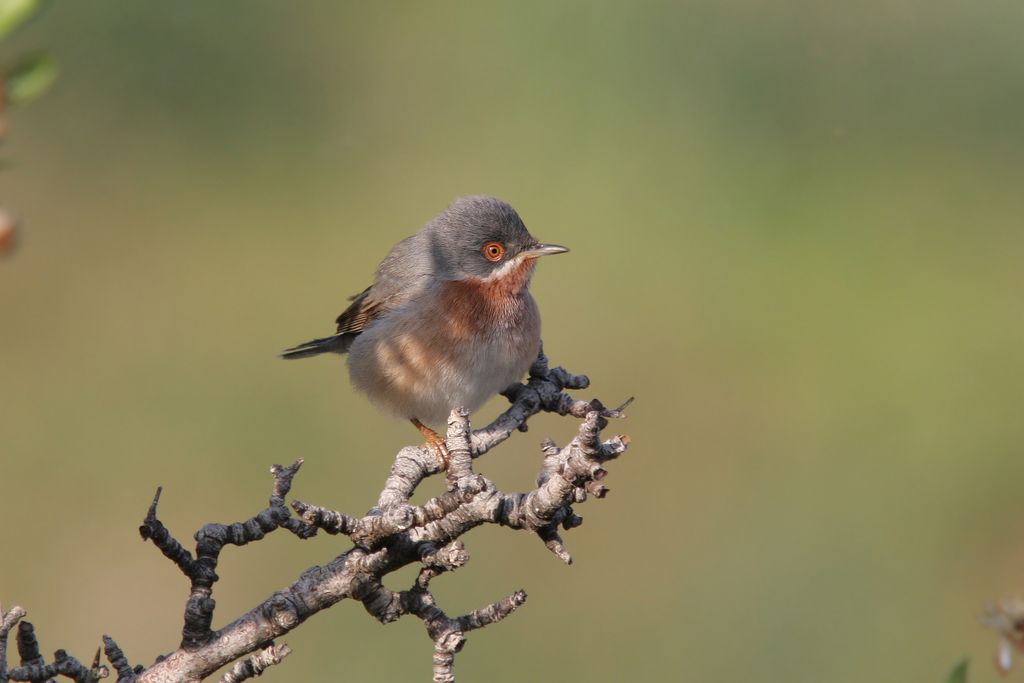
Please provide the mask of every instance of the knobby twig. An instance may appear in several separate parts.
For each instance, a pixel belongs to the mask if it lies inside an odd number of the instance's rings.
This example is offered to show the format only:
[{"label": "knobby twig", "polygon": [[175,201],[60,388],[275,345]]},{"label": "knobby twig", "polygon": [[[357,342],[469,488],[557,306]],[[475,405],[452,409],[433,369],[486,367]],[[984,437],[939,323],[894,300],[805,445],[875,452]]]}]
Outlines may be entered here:
[{"label": "knobby twig", "polygon": [[[425,447],[406,447],[397,454],[376,506],[361,518],[297,500],[290,502],[296,517],[284,502],[302,462],[272,468],[274,483],[268,506],[247,521],[230,524],[207,524],[195,534],[195,550],[184,548],[157,517],[158,489],[140,530],[188,579],[190,587],[184,610],[182,637],[177,648],[148,667],[133,666],[110,636],[104,636],[102,648],[120,683],[161,683],[198,681],[236,661],[220,681],[234,683],[259,675],[291,653],[287,645],[273,643],[313,615],[345,599],[358,600],[373,617],[386,624],[407,615],[420,619],[433,643],[433,681],[454,682],[454,658],[466,642],[466,632],[501,621],[527,600],[523,590],[467,614],[451,618],[437,605],[429,583],[439,575],[462,567],[470,558],[460,537],[476,526],[490,523],[533,532],[553,554],[566,563],[573,561],[559,533],[583,523],[572,507],[592,495],[601,499],[607,494],[604,465],[624,452],[630,443],[627,436],[600,437],[610,419],[623,417],[623,408],[608,409],[599,402],[573,399],[564,390],[587,388],[589,380],[549,366],[542,351],[525,383],[511,386],[504,393],[512,405],[488,426],[472,431],[467,412],[457,408],[449,417],[446,439],[450,455],[446,491],[419,507],[409,501],[422,481],[442,471],[437,458]],[[354,546],[324,565],[309,568],[296,581],[217,631],[212,626],[216,605],[213,592],[220,553],[227,545],[245,546],[282,527],[303,540],[322,532],[348,536]],[[569,415],[581,420],[575,439],[563,448],[546,439],[542,445],[543,458],[534,490],[507,494],[473,470],[473,460],[489,452],[517,431],[526,431],[528,419],[541,411]],[[89,683],[110,674],[97,657],[90,669],[59,649],[49,665],[40,654],[31,623],[21,621],[26,612],[16,606],[0,618],[0,680],[44,682],[58,675]],[[398,592],[384,588],[382,577],[414,562],[422,566],[410,589]],[[16,626],[21,666],[8,670],[6,652],[8,632]]]}]

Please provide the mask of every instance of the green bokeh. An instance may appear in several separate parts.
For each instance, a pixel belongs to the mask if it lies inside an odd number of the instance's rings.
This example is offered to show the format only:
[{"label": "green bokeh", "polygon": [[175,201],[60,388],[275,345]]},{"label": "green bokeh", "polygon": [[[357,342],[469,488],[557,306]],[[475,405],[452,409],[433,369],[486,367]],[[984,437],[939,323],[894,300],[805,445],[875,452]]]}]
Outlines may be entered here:
[{"label": "green bokeh", "polygon": [[[385,251],[459,194],[488,192],[513,202],[538,238],[572,246],[572,254],[543,262],[535,281],[552,361],[592,377],[592,394],[611,402],[638,395],[622,428],[635,439],[628,457],[610,467],[610,497],[579,508],[587,523],[565,537],[577,563],[567,569],[528,535],[483,528],[467,537],[471,564],[436,583],[442,607],[459,614],[525,587],[531,600],[509,620],[472,635],[456,666],[462,680],[941,681],[961,655],[972,655],[971,683],[997,680],[987,662],[995,641],[975,620],[985,602],[1024,589],[1024,420],[1024,229],[1024,6],[1017,2],[746,2],[602,3],[58,3],[2,47],[2,57],[45,46],[63,65],[55,88],[31,107],[12,113],[0,202],[27,218],[19,249],[0,265],[0,601],[25,605],[47,649],[91,656],[103,632],[114,635],[134,661],[146,663],[175,644],[187,585],[135,531],[157,484],[163,485],[162,519],[183,539],[203,522],[244,519],[267,499],[270,463],[306,458],[295,495],[355,513],[370,507],[396,449],[416,439],[411,428],[379,415],[350,388],[338,361],[276,362],[276,350],[326,332],[347,296],[363,289]],[[381,628],[356,604],[342,604],[287,637],[295,652],[270,680],[426,680],[430,643],[413,620]],[[237,614],[345,546],[335,538],[304,542],[278,534],[255,546],[225,552],[216,595],[220,619]],[[506,490],[530,486],[543,437],[570,438],[571,421],[545,416],[479,466]]]}]

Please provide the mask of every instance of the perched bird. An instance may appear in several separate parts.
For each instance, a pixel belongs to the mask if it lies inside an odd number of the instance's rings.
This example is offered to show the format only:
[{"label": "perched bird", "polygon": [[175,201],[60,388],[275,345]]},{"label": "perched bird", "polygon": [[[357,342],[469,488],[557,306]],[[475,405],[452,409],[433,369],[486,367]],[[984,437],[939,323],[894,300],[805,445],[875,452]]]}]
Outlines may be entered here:
[{"label": "perched bird", "polygon": [[303,358],[324,353],[346,353],[351,381],[382,411],[412,421],[448,467],[444,439],[427,425],[443,425],[451,409],[462,406],[473,412],[489,398],[523,377],[539,352],[541,338],[539,309],[528,288],[538,257],[566,252],[566,247],[539,243],[527,230],[519,215],[509,204],[490,196],[460,197],[415,234],[396,244],[378,267],[373,284],[355,297],[337,319],[337,333],[283,351],[283,359]]}]

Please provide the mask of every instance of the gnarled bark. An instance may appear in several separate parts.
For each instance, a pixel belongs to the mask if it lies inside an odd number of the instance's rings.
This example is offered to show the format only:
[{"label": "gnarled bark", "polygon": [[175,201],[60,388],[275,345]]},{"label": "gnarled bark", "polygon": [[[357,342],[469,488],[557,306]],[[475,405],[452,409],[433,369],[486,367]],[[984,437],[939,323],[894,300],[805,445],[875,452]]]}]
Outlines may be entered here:
[{"label": "gnarled bark", "polygon": [[[191,585],[184,611],[182,638],[176,649],[147,667],[133,666],[110,636],[103,637],[103,649],[120,682],[157,683],[199,681],[232,662],[237,662],[221,680],[230,683],[245,680],[280,662],[291,650],[273,642],[315,614],[345,599],[359,600],[373,617],[386,624],[409,614],[421,620],[434,645],[433,681],[454,681],[454,657],[464,645],[467,632],[502,620],[527,600],[522,590],[465,615],[450,617],[437,604],[429,586],[435,576],[462,567],[470,558],[460,537],[476,526],[489,523],[531,531],[564,563],[572,561],[558,532],[582,524],[572,505],[606,494],[604,465],[625,451],[630,441],[623,435],[602,441],[601,434],[609,419],[623,417],[622,408],[608,409],[598,401],[575,400],[563,390],[587,388],[589,380],[549,366],[542,352],[530,371],[529,380],[505,390],[512,405],[488,426],[472,431],[467,412],[458,408],[450,414],[446,439],[449,452],[446,492],[418,507],[409,500],[422,481],[444,471],[434,452],[424,447],[406,447],[397,454],[376,506],[363,516],[353,516],[293,499],[289,510],[286,499],[303,460],[286,467],[274,465],[272,494],[267,507],[248,520],[233,524],[208,524],[196,533],[194,552],[180,544],[157,517],[159,488],[139,531],[186,575]],[[251,543],[282,527],[303,540],[320,532],[348,535],[354,546],[325,564],[307,569],[300,577],[218,631],[212,628],[217,563],[224,546]],[[543,410],[582,419],[575,439],[562,448],[547,439],[542,445],[544,457],[533,491],[507,494],[473,470],[473,460],[489,452],[516,431],[526,431],[528,418]],[[20,606],[0,615],[0,681],[46,681],[59,674],[80,681],[94,681],[109,674],[97,657],[90,669],[60,650],[48,665],[42,657]],[[422,566],[415,582],[408,590],[396,592],[383,587],[382,577],[414,562]],[[17,623],[21,666],[7,669],[7,635]]]}]

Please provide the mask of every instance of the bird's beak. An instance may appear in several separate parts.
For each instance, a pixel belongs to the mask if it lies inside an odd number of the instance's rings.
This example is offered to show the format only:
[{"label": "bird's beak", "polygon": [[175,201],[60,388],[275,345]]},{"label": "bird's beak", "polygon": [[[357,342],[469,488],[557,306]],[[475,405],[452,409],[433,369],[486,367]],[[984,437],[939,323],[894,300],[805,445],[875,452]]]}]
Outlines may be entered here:
[{"label": "bird's beak", "polygon": [[569,252],[568,248],[563,246],[550,244],[539,244],[521,253],[522,256],[526,258],[538,258],[542,256]]}]

